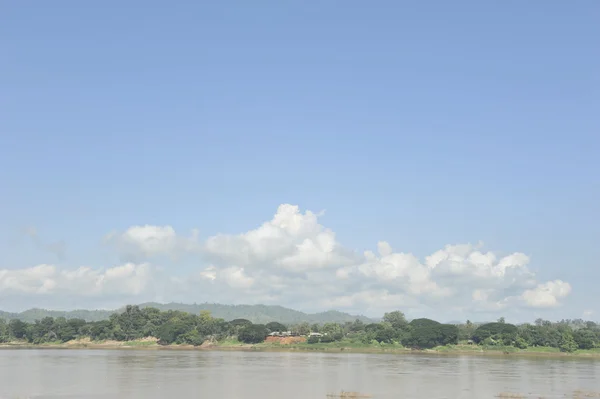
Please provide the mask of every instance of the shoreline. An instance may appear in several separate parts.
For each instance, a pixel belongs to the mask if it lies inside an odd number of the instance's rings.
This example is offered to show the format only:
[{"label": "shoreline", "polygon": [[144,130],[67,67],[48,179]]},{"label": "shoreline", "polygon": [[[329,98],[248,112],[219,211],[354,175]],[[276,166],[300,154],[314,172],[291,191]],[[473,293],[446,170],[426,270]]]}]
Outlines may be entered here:
[{"label": "shoreline", "polygon": [[116,341],[102,342],[84,341],[86,342],[74,341],[76,342],[35,344],[16,342],[0,344],[0,349],[85,349],[96,350],[100,349],[111,350],[144,350],[227,351],[278,352],[348,353],[404,355],[408,354],[417,355],[465,356],[515,357],[522,358],[532,357],[545,358],[599,359],[600,359],[600,352],[591,351],[570,353],[542,350],[515,350],[507,351],[500,349],[493,349],[462,347],[443,347],[431,349],[417,350],[401,347],[376,347],[368,346],[360,347],[339,345],[299,345],[231,344],[210,344],[198,346],[188,345],[163,345],[150,341],[140,341],[120,342]]}]

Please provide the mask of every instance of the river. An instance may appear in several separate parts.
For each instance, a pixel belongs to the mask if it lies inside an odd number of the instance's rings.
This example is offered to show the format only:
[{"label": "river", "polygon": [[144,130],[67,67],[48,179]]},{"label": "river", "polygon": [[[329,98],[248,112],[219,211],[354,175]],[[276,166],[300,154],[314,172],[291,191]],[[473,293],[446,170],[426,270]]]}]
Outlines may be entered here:
[{"label": "river", "polygon": [[401,355],[335,353],[147,350],[0,349],[0,399],[27,398],[117,399],[188,398],[232,399],[326,399],[327,394],[354,391],[370,395],[375,399],[495,398],[499,395],[519,394],[524,398],[558,398],[599,397],[592,391],[600,391],[600,360],[571,358],[558,359],[491,356]]}]

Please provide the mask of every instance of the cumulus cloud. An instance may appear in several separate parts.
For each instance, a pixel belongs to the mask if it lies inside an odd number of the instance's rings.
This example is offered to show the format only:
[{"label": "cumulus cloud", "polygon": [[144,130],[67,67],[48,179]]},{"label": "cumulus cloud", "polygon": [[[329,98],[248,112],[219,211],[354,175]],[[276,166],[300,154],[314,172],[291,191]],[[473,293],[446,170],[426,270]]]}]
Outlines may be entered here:
[{"label": "cumulus cloud", "polygon": [[337,239],[335,233],[320,223],[321,213],[300,210],[298,206],[283,203],[271,219],[252,230],[236,234],[217,234],[200,242],[196,229],[188,236],[181,236],[170,226],[133,226],[123,232],[113,232],[106,239],[122,253],[148,258],[164,255],[194,254],[194,259],[184,274],[166,276],[149,263],[137,262],[100,270],[83,267],[71,270],[58,270],[52,265],[42,265],[29,269],[0,271],[0,296],[14,292],[47,295],[61,291],[76,295],[119,295],[160,297],[166,300],[277,304],[307,310],[321,310],[333,308],[372,315],[395,309],[419,311],[433,308],[440,314],[447,311],[493,313],[522,308],[550,308],[559,306],[571,291],[571,286],[562,280],[540,281],[529,268],[530,257],[520,252],[504,254],[484,249],[483,243],[448,245],[424,257],[395,249],[386,241],[374,242],[376,250],[358,251],[344,247]]},{"label": "cumulus cloud", "polygon": [[216,262],[223,264],[231,264],[248,267],[253,269],[268,267],[276,269],[284,269],[291,272],[304,272],[309,270],[320,269],[352,263],[352,253],[344,249],[336,240],[335,233],[318,223],[318,214],[308,211],[301,213],[298,206],[284,204],[279,206],[278,210],[271,220],[262,224],[259,228],[237,235],[220,234],[209,238],[205,244],[204,251]]},{"label": "cumulus cloud", "polygon": [[570,285],[559,280],[545,283],[537,281],[535,274],[527,268],[531,260],[526,254],[518,252],[501,255],[495,252],[483,250],[483,244],[448,245],[422,259],[411,253],[394,250],[388,242],[382,241],[376,244],[377,252],[368,250],[361,254],[344,247],[337,241],[334,233],[319,223],[319,215],[310,211],[303,212],[296,206],[285,204],[279,207],[273,218],[254,230],[235,235],[220,234],[207,239],[204,249],[213,264],[208,272],[212,282],[228,283],[229,274],[223,272],[232,267],[241,268],[249,282],[244,288],[252,287],[252,292],[280,300],[298,303],[319,303],[322,308],[329,306],[357,311],[367,308],[387,309],[425,306],[443,308],[463,309],[467,311],[499,312],[508,308],[529,307],[555,307],[570,293]]},{"label": "cumulus cloud", "polygon": [[189,237],[184,237],[177,235],[173,227],[169,226],[162,226],[144,225],[142,226],[133,226],[122,232],[112,232],[105,236],[105,242],[114,245],[124,257],[137,259],[142,258],[148,258],[159,255],[165,255],[176,256],[180,253],[195,250],[198,246],[198,231],[193,229]]},{"label": "cumulus cloud", "polygon": [[571,288],[570,284],[559,280],[554,280],[542,284],[538,284],[534,289],[526,290],[522,295],[522,297],[529,306],[541,308],[553,307],[559,304],[559,300],[567,296],[571,292]]},{"label": "cumulus cloud", "polygon": [[93,269],[89,267],[80,267],[76,269],[59,270],[56,266],[44,264],[29,268],[13,270],[0,270],[0,297],[5,297],[14,294],[38,294],[47,295],[58,294],[62,295],[69,294],[77,296],[88,296],[121,295],[134,296],[142,294],[149,288],[155,276],[155,269],[148,264],[138,264],[129,263],[105,269]]}]

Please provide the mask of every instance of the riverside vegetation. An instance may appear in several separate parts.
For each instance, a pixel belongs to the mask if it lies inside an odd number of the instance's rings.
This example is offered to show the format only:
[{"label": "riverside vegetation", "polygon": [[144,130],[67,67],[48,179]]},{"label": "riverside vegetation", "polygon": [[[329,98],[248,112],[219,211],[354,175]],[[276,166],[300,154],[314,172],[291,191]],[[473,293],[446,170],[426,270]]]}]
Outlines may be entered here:
[{"label": "riverside vegetation", "polygon": [[[18,319],[0,320],[0,343],[6,346],[19,345],[51,345],[82,342],[95,343],[110,342],[125,343],[129,346],[187,345],[191,346],[234,347],[246,344],[258,349],[283,347],[298,349],[378,350],[433,349],[439,352],[466,351],[498,351],[502,353],[528,352],[539,353],[559,353],[600,354],[600,326],[593,322],[580,320],[566,320],[555,322],[538,319],[532,324],[513,325],[505,322],[503,318],[494,323],[476,324],[470,322],[455,324],[445,324],[426,318],[415,319],[409,322],[401,311],[386,313],[381,322],[366,323],[358,319],[352,322],[312,324],[305,322],[287,326],[277,322],[255,324],[245,319],[236,319],[229,321],[212,317],[210,311],[202,311],[197,314],[173,310],[164,311],[154,308],[128,305],[122,313],[111,314],[107,320],[91,321],[76,318],[46,317],[34,322],[25,322]],[[270,332],[290,331],[292,335],[309,337],[303,342],[286,345],[264,342]],[[310,333],[318,333],[322,336],[309,336]]]}]

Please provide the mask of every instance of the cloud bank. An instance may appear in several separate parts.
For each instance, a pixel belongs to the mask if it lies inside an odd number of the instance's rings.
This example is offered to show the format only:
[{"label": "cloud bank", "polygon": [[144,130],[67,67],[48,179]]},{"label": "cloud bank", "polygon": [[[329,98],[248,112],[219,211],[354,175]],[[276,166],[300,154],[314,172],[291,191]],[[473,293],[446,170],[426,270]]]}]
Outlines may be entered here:
[{"label": "cloud bank", "polygon": [[[345,247],[338,241],[334,232],[319,223],[319,214],[309,211],[302,212],[297,205],[284,204],[279,206],[274,216],[253,230],[238,234],[219,234],[200,241],[197,229],[183,236],[170,226],[132,226],[124,232],[110,232],[104,239],[122,258],[131,260],[120,265],[99,269],[84,267],[63,270],[47,263],[29,268],[0,270],[0,302],[20,297],[39,298],[40,306],[52,298],[75,298],[97,306],[118,300],[132,302],[146,300],[276,304],[310,310],[338,309],[375,315],[394,309],[419,312],[425,309],[437,309],[439,313],[501,313],[512,309],[551,308],[558,307],[571,291],[569,283],[560,280],[540,281],[528,267],[530,260],[526,254],[517,252],[503,256],[483,249],[481,244],[449,245],[421,259],[409,252],[397,251],[386,240],[376,244],[376,251],[361,252]],[[169,274],[163,262],[174,264],[183,256],[194,259],[190,272],[181,275]]]}]

